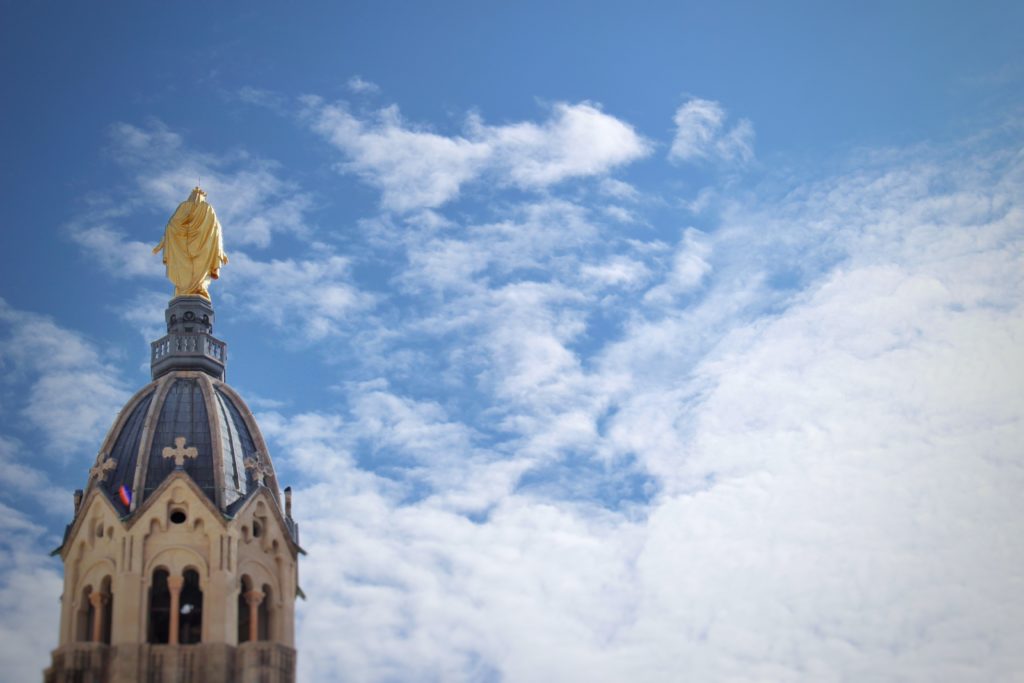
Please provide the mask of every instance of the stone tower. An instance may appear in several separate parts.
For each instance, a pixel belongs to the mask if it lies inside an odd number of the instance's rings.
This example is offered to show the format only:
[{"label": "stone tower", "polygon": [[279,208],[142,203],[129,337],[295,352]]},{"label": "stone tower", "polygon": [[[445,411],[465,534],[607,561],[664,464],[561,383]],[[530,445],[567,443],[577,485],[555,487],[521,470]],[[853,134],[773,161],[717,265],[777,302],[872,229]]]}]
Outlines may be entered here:
[{"label": "stone tower", "polygon": [[298,528],[291,516],[291,491],[285,488],[283,502],[270,455],[252,414],[238,394],[225,383],[226,344],[213,336],[214,310],[203,296],[180,296],[172,299],[166,311],[167,335],[152,344],[152,382],[140,389],[122,409],[102,444],[85,489],[75,492],[75,514],[57,551],[65,564],[59,642],[44,676],[45,683],[291,682],[295,680],[294,601],[301,592],[298,585]]}]

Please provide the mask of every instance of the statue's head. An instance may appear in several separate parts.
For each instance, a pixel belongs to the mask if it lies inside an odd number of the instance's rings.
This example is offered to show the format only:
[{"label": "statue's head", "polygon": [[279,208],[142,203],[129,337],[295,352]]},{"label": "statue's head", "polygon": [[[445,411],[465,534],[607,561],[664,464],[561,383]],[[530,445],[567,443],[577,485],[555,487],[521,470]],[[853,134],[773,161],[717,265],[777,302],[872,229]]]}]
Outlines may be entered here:
[{"label": "statue's head", "polygon": [[189,197],[188,201],[193,202],[198,202],[205,201],[206,193],[197,185],[192,191]]}]

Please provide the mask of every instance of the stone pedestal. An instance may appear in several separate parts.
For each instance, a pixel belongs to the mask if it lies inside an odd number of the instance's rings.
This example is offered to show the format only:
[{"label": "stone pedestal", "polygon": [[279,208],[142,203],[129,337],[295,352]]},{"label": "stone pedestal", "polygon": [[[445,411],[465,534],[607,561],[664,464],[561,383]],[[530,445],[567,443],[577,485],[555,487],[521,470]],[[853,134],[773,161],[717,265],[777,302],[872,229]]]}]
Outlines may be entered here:
[{"label": "stone pedestal", "polygon": [[213,336],[214,311],[211,303],[202,297],[190,296],[172,298],[165,312],[167,335],[151,344],[151,371],[154,379],[176,370],[198,370],[224,381],[227,358],[226,344]]}]

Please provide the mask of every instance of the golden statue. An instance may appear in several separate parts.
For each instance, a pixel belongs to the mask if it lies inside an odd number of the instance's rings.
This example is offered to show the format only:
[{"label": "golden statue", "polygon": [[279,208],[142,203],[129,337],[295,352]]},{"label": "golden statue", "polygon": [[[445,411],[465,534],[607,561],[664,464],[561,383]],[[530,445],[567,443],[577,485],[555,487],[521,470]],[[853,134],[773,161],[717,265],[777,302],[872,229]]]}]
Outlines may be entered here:
[{"label": "golden statue", "polygon": [[168,222],[162,240],[153,250],[154,255],[163,250],[163,259],[168,277],[175,286],[175,296],[200,296],[209,300],[208,286],[211,279],[219,279],[219,268],[228,262],[223,246],[221,227],[213,208],[206,200],[206,193],[197,186],[192,191],[188,199],[180,204]]}]

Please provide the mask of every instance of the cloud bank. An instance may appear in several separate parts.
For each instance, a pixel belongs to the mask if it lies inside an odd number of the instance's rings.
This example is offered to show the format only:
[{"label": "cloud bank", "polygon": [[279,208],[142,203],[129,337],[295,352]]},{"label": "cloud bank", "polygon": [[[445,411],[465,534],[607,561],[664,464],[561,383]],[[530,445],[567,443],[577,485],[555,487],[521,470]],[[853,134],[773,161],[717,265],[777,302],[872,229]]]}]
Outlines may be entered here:
[{"label": "cloud bank", "polygon": [[[606,278],[640,307],[617,337],[584,352],[576,343],[603,300],[578,281],[505,283],[491,267],[460,271],[462,299],[455,306],[425,307],[430,326],[446,331],[453,365],[475,359],[471,383],[490,411],[470,429],[450,412],[425,411],[409,426],[403,397],[377,387],[352,389],[352,404],[387,395],[369,414],[280,417],[271,432],[285,458],[321,481],[296,493],[310,555],[302,571],[310,601],[301,605],[300,638],[305,644],[302,672],[311,681],[351,675],[360,680],[677,680],[1009,680],[1021,668],[1024,544],[1015,512],[1021,469],[1024,310],[1022,164],[1018,155],[978,151],[967,171],[942,152],[893,152],[881,165],[794,187],[774,201],[735,200],[712,233],[684,232],[666,260],[657,248],[643,261],[647,279]],[[424,455],[380,470],[359,461],[359,440],[411,426]],[[609,502],[608,483],[628,484],[640,468],[651,484],[631,507]],[[444,246],[452,259],[495,234],[478,229]],[[557,253],[545,247],[532,255],[554,266]],[[501,437],[486,432],[490,419],[501,425]],[[674,299],[700,286],[699,299]],[[525,485],[541,471],[544,486]]]}]

